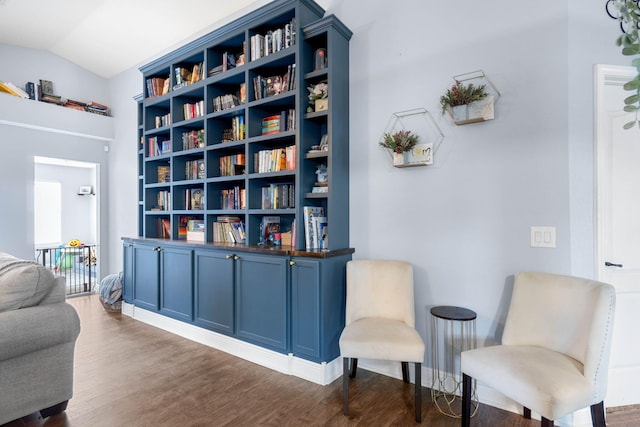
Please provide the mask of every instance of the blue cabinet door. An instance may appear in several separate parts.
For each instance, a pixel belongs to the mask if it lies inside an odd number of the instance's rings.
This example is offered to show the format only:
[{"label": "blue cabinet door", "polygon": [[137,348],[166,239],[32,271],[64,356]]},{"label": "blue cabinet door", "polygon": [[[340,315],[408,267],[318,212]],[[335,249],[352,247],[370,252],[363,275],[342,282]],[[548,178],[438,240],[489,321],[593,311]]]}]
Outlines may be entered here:
[{"label": "blue cabinet door", "polygon": [[346,263],[352,258],[349,254],[316,260],[297,257],[291,259],[291,351],[296,356],[317,362],[329,362],[340,356],[339,339],[344,328],[346,291]]},{"label": "blue cabinet door", "polygon": [[193,318],[192,254],[192,250],[188,249],[176,248],[168,246],[164,246],[161,251],[160,312],[168,316],[176,319],[190,322]]},{"label": "blue cabinet door", "polygon": [[292,337],[291,341],[292,353],[297,356],[318,360],[320,356],[320,283],[320,265],[318,261],[311,261],[297,258],[291,261],[291,293]]},{"label": "blue cabinet door", "polygon": [[151,245],[135,244],[132,246],[133,252],[133,303],[138,307],[157,312],[159,303],[159,248]]},{"label": "blue cabinet door", "polygon": [[208,329],[230,335],[234,335],[234,262],[232,253],[205,250],[196,250],[194,255],[195,261],[195,268],[194,287],[195,297],[194,301],[195,315],[194,323]]},{"label": "blue cabinet door", "polygon": [[130,304],[133,303],[133,274],[134,270],[133,263],[133,243],[126,241],[123,244],[123,285],[122,296],[124,301]]},{"label": "blue cabinet door", "polygon": [[288,257],[242,254],[235,260],[236,266],[236,284],[237,288],[236,305],[236,333],[237,337],[279,352],[288,353],[288,297],[287,273]]}]

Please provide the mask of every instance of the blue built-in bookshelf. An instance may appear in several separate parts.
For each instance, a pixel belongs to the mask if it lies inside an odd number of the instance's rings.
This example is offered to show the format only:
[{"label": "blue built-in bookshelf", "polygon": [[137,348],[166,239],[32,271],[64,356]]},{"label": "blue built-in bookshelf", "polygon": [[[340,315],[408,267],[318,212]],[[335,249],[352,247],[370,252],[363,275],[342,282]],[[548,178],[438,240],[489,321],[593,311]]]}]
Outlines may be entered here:
[{"label": "blue built-in bookshelf", "polygon": [[[281,233],[293,233],[290,250],[307,250],[303,207],[320,207],[328,225],[329,237],[324,247],[313,248],[335,250],[349,247],[349,149],[348,48],[351,32],[334,16],[324,17],[324,10],[314,2],[306,0],[284,0],[271,3],[142,67],[144,92],[138,100],[139,236],[175,240],[183,238],[185,225],[190,219],[204,223],[204,242],[229,243],[216,232],[219,222],[240,221],[245,226],[245,240],[232,242],[252,246],[265,243],[261,228],[265,216],[279,216]],[[325,83],[328,90],[324,106],[317,106],[308,99],[308,88]],[[326,166],[327,180],[317,184],[317,169]],[[205,204],[191,204],[188,198],[193,194],[201,194]],[[189,165],[200,165],[199,176],[184,171]],[[230,167],[223,162],[234,158],[234,174],[223,173]],[[234,204],[223,201],[234,188]],[[188,135],[200,135],[195,143],[188,143]],[[162,171],[170,169],[169,180]]]},{"label": "blue built-in bookshelf", "polygon": [[[142,92],[138,101],[138,236],[124,238],[124,313],[222,349],[234,348],[234,354],[326,385],[340,374],[338,338],[344,326],[346,265],[355,250],[349,247],[349,43],[351,32],[341,21],[310,0],[276,0],[142,67]],[[326,95],[310,100],[308,87]],[[319,212],[314,220],[304,213]]]}]

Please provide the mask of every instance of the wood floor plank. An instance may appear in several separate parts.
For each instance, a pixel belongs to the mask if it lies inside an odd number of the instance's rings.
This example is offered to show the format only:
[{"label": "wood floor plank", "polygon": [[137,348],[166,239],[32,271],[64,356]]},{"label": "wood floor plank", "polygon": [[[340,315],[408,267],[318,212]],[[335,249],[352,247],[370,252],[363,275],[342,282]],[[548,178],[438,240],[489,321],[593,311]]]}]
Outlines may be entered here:
[{"label": "wood floor plank", "polygon": [[[181,427],[238,426],[325,426],[347,427],[394,426],[414,426],[413,384],[360,369],[356,379],[350,382],[350,417],[342,415],[342,378],[327,386],[320,386],[296,377],[285,375],[117,314],[107,313],[100,304],[96,294],[68,299],[80,314],[82,329],[76,346],[74,380],[74,394],[65,413],[43,420],[36,413],[0,427],[140,427],[177,426]],[[482,405],[472,421],[473,427],[539,427],[539,422],[525,419],[519,415]],[[458,427],[461,421],[440,414],[432,404],[429,389],[423,388],[423,426]],[[627,427],[639,425],[640,411],[624,411],[607,414],[608,427]]]}]

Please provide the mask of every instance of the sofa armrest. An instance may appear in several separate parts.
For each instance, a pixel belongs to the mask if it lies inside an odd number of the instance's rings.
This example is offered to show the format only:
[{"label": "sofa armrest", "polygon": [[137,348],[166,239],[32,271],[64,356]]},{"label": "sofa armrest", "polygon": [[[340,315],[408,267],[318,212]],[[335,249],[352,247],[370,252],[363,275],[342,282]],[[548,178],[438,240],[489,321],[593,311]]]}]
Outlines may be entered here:
[{"label": "sofa armrest", "polygon": [[69,304],[62,302],[19,309],[0,313],[0,361],[5,360],[64,343],[73,342],[77,339],[80,331],[80,320],[74,308]]}]

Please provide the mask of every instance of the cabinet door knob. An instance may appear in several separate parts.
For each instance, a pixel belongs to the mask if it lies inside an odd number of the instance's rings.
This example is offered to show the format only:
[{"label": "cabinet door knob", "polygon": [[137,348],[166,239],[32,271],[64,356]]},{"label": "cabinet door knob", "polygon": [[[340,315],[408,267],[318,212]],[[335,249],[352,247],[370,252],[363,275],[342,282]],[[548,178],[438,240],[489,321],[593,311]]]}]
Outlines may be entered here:
[{"label": "cabinet door knob", "polygon": [[155,247],[154,250],[159,252],[160,251],[163,249],[160,247]]},{"label": "cabinet door knob", "polygon": [[238,260],[241,258],[239,256],[235,255],[234,258],[234,260]]},{"label": "cabinet door knob", "polygon": [[232,257],[232,255],[228,254],[227,256],[226,254],[226,259],[231,259]]},{"label": "cabinet door knob", "polygon": [[292,260],[289,262],[290,266],[291,266],[295,265],[295,261]]}]

